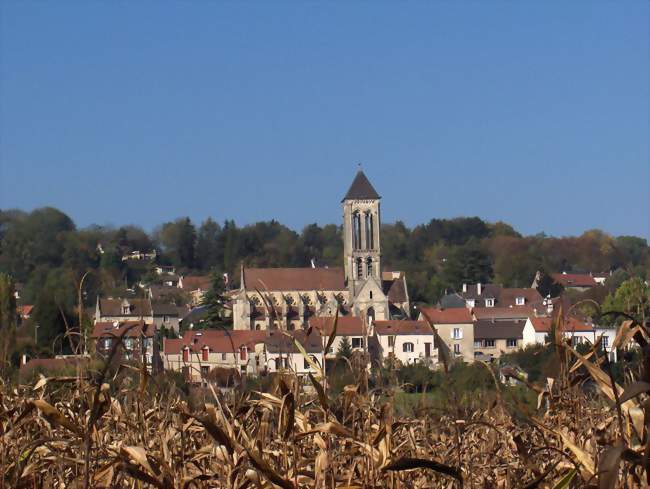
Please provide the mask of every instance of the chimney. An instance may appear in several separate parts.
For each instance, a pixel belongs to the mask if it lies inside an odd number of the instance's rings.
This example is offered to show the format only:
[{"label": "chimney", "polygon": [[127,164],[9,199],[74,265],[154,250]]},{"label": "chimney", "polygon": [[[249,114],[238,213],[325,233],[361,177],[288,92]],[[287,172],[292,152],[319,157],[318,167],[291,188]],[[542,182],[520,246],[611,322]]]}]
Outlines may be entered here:
[{"label": "chimney", "polygon": [[462,289],[463,293],[466,293],[467,291],[467,284],[465,283],[462,284]]},{"label": "chimney", "polygon": [[27,356],[26,354],[22,354],[21,361],[21,366],[26,364],[27,362]]},{"label": "chimney", "polygon": [[477,294],[480,295],[482,294],[482,285],[479,281],[479,283],[477,283]]}]

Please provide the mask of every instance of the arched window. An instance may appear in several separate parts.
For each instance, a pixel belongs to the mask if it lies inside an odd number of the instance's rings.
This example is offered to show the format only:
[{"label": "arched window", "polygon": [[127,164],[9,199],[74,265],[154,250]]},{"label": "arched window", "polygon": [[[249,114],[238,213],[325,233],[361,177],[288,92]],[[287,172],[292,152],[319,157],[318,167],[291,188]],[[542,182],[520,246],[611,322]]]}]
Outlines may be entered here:
[{"label": "arched window", "polygon": [[373,258],[370,257],[366,258],[366,276],[368,277],[373,276],[373,266],[372,259]]},{"label": "arched window", "polygon": [[369,323],[370,323],[374,322],[375,316],[375,312],[374,307],[370,307],[367,309],[366,316]]},{"label": "arched window", "polygon": [[414,344],[410,342],[407,342],[403,344],[403,352],[408,353],[412,353],[414,350]]},{"label": "arched window", "polygon": [[366,240],[365,245],[365,249],[374,249],[373,223],[373,218],[371,212],[366,212],[364,215],[364,227]]},{"label": "arched window", "polygon": [[353,249],[361,249],[361,218],[359,212],[355,211],[352,216],[352,231]]},{"label": "arched window", "polygon": [[373,249],[375,248],[374,241],[374,221],[373,216],[374,215],[370,214],[368,215],[369,221],[369,249]]},{"label": "arched window", "polygon": [[358,279],[364,278],[363,277],[363,262],[361,258],[357,258],[356,261],[356,269],[357,273],[356,274]]}]

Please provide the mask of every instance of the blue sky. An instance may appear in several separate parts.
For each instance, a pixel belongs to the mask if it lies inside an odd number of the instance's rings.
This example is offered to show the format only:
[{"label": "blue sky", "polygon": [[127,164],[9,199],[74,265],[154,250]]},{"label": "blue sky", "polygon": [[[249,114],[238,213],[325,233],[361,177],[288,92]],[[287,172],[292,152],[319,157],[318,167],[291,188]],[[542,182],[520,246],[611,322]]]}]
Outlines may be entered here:
[{"label": "blue sky", "polygon": [[274,218],[298,230],[309,222],[340,222],[340,201],[360,163],[381,195],[384,221],[404,220],[409,226],[437,217],[473,216],[509,222],[524,233],[577,234],[595,226],[614,234],[634,234],[650,238],[650,4],[646,2],[232,2],[1,2],[0,8],[0,208],[57,206],[81,224],[137,224],[149,229],[164,221],[188,214],[193,220],[234,218],[239,224]]}]

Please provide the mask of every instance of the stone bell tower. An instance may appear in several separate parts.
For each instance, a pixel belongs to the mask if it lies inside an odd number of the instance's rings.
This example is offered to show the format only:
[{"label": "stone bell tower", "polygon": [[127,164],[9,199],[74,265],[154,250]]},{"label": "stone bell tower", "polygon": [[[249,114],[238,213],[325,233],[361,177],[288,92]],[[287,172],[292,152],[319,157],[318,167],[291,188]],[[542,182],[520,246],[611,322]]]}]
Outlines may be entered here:
[{"label": "stone bell tower", "polygon": [[342,201],[344,222],[343,229],[345,278],[352,295],[354,297],[369,277],[374,277],[381,285],[381,271],[380,218],[380,197],[363,172],[359,169],[350,187]]}]

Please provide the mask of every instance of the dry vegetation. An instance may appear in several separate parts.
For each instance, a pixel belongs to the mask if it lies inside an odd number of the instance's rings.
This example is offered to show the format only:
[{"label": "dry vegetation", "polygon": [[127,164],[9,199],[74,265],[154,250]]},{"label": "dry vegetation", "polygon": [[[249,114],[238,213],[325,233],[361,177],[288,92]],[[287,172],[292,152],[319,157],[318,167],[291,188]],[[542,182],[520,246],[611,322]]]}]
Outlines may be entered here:
[{"label": "dry vegetation", "polygon": [[[596,356],[595,349],[583,357],[562,340],[555,343],[561,374],[544,385],[528,385],[539,394],[539,409],[533,410],[503,400],[499,394],[501,387],[495,375],[496,400],[486,406],[479,397],[473,405],[450,405],[446,411],[422,410],[417,418],[404,419],[393,413],[391,391],[366,391],[363,371],[358,372],[359,382],[333,397],[317,378],[309,379],[314,388],[306,389],[290,373],[277,377],[269,393],[231,393],[225,396],[210,390],[201,401],[183,395],[172,385],[161,386],[143,370],[124,367],[112,374],[107,366],[100,372],[79,372],[77,377],[41,379],[32,386],[0,386],[0,486],[5,487],[33,487],[286,488],[580,487],[641,487],[647,485],[649,444],[646,416],[649,406],[647,368],[624,388],[614,385],[605,359]],[[628,320],[623,326],[616,341],[619,346],[634,341],[644,349],[648,336],[643,326]]]}]

